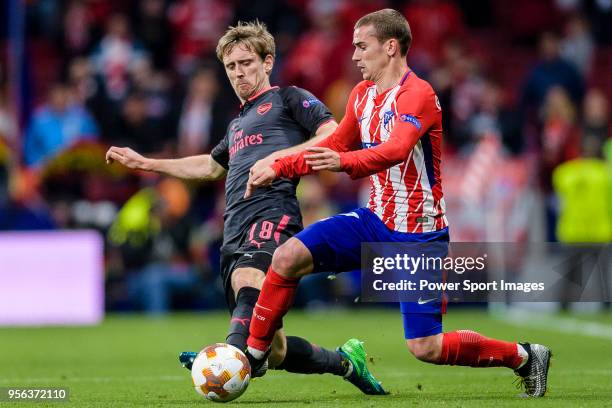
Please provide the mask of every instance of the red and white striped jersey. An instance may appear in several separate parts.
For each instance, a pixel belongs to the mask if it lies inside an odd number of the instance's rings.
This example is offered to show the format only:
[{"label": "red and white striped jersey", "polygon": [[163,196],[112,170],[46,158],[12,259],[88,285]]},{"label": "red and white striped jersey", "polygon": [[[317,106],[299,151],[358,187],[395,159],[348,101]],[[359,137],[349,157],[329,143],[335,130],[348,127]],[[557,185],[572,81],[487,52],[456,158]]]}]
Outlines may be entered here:
[{"label": "red and white striped jersey", "polygon": [[[447,227],[440,169],[442,132],[440,104],[431,86],[409,70],[398,84],[378,95],[374,82],[362,81],[352,91],[348,101],[345,116],[334,133],[318,145],[340,152],[342,170],[354,178],[370,176],[370,192],[369,207],[390,229],[401,232],[418,233],[437,231]],[[294,177],[311,172],[301,153],[278,161],[272,166],[279,176]]]}]

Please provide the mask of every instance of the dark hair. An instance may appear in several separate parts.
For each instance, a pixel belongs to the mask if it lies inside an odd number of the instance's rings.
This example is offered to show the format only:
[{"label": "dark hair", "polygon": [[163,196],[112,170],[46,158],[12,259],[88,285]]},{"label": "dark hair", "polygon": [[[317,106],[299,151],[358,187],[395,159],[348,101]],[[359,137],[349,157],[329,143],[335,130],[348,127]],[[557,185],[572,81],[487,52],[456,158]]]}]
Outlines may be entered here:
[{"label": "dark hair", "polygon": [[405,17],[399,12],[393,9],[384,9],[365,15],[358,20],[355,25],[355,29],[368,25],[372,25],[376,32],[376,37],[381,43],[392,38],[397,40],[400,46],[400,52],[403,57],[407,54],[412,42],[412,36],[409,24]]}]

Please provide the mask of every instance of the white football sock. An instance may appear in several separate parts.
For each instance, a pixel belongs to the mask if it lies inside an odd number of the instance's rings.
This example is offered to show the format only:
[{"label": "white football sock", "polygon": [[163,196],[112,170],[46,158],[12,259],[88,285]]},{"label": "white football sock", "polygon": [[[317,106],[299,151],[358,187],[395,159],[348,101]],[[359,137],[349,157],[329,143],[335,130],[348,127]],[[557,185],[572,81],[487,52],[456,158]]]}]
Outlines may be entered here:
[{"label": "white football sock", "polygon": [[347,359],[346,361],[350,364],[349,365],[347,371],[344,375],[343,378],[348,378],[352,373],[354,369],[354,367],[351,361]]},{"label": "white football sock", "polygon": [[248,346],[247,349],[250,354],[255,358],[259,360],[263,359],[266,353],[265,351],[262,351],[254,348],[250,346]]},{"label": "white football sock", "polygon": [[528,354],[524,347],[521,345],[517,343],[517,353],[521,356],[522,360],[521,364],[517,367],[517,369],[520,368],[525,365],[528,360]]}]

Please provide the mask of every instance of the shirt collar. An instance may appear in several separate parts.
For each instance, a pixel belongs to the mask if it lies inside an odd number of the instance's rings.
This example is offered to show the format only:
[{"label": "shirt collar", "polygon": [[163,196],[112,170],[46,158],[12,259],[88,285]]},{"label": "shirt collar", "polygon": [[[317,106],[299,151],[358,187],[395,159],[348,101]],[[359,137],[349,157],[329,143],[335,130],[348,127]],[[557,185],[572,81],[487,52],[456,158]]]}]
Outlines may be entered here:
[{"label": "shirt collar", "polygon": [[271,86],[262,89],[255,94],[250,97],[242,104],[240,104],[240,109],[243,109],[245,106],[261,96],[271,90],[277,89],[280,87],[276,86]]},{"label": "shirt collar", "polygon": [[402,86],[409,76],[411,73],[412,71],[409,67],[407,71],[402,78],[399,83],[400,86]]}]

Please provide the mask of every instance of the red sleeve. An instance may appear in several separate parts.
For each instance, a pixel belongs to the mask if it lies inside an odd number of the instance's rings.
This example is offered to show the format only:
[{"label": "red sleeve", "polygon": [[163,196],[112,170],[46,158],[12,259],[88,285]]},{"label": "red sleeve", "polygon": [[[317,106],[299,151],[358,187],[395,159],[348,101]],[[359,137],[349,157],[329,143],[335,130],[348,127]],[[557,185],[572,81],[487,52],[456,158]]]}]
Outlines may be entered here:
[{"label": "red sleeve", "polygon": [[371,175],[391,167],[406,160],[421,136],[426,133],[434,123],[439,113],[435,100],[435,95],[431,89],[416,95],[411,89],[400,94],[397,101],[397,113],[393,129],[387,141],[372,148],[340,153],[342,170],[354,179]]},{"label": "red sleeve", "polygon": [[[357,97],[359,85],[353,89],[349,98],[344,116],[339,125],[333,133],[323,140],[315,145],[318,147],[326,147],[338,152],[347,152],[355,148],[360,140],[358,123],[355,115],[354,106]],[[285,157],[276,161],[272,166],[278,178],[282,177],[291,178],[295,178],[315,172],[306,163],[304,156],[308,151],[304,151],[290,156]]]}]

